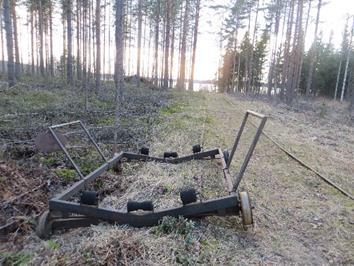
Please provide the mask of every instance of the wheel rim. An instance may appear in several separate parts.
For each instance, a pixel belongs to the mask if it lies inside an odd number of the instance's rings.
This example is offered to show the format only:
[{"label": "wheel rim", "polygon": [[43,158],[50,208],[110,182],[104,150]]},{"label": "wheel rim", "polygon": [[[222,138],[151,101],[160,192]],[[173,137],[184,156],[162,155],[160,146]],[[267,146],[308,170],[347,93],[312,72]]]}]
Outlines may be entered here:
[{"label": "wheel rim", "polygon": [[247,229],[247,227],[253,225],[253,219],[252,210],[248,193],[246,192],[241,192],[239,193],[241,208],[241,213],[243,226]]},{"label": "wheel rim", "polygon": [[36,233],[39,238],[43,239],[47,239],[50,237],[52,230],[51,226],[52,224],[50,221],[51,214],[50,214],[49,210],[46,210],[39,218],[38,223],[36,229]]}]

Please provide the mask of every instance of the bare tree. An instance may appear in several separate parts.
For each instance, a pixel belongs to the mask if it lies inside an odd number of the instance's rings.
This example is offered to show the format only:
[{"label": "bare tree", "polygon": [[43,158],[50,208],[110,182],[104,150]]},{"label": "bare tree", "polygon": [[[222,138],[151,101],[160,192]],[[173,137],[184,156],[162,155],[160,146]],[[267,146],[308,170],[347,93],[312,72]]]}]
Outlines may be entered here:
[{"label": "bare tree", "polygon": [[7,68],[8,74],[8,79],[9,87],[10,87],[14,86],[16,82],[14,65],[14,61],[13,54],[14,56],[13,45],[13,40],[12,21],[11,16],[10,5],[9,0],[3,0],[3,1],[4,23],[6,35],[6,41],[8,60],[8,64]]},{"label": "bare tree", "polygon": [[317,53],[318,33],[318,29],[320,14],[320,12],[322,4],[322,0],[319,0],[318,3],[317,11],[317,15],[315,24],[314,41],[314,47],[313,51],[310,55],[310,64],[309,68],[307,84],[306,89],[306,96],[310,96],[308,95],[310,94],[312,85],[314,72],[316,63],[317,63]]},{"label": "bare tree", "polygon": [[96,0],[96,67],[95,71],[96,85],[96,90],[97,94],[100,90],[101,84],[101,45],[100,30],[101,32],[100,25],[100,19],[101,11],[100,13],[101,5],[100,0]]},{"label": "bare tree", "polygon": [[72,0],[66,0],[66,10],[67,30],[67,80],[69,84],[72,84],[73,82],[73,75],[72,56]]},{"label": "bare tree", "polygon": [[137,58],[137,86],[140,87],[140,77],[141,63],[141,59],[142,33],[142,1],[144,0],[138,0],[138,39]]},{"label": "bare tree", "polygon": [[[164,57],[165,61],[164,72],[164,81],[163,86],[166,90],[168,88],[169,84],[169,57],[170,41],[171,21],[171,17],[172,7],[171,0],[167,0],[166,3],[166,19],[165,38],[165,53]],[[172,57],[171,60],[173,60]]]},{"label": "bare tree", "polygon": [[191,91],[193,91],[194,76],[195,66],[196,56],[197,46],[198,32],[199,24],[199,20],[200,8],[201,0],[197,0],[196,5],[196,10],[194,26],[193,43],[192,58],[192,62],[190,76],[188,88]]},{"label": "bare tree", "polygon": [[346,83],[348,72],[348,70],[350,58],[352,51],[351,45],[353,36],[354,26],[354,18],[353,16],[352,28],[351,26],[350,33],[349,42],[348,47],[346,59],[346,62],[344,76],[342,85],[341,96],[340,101],[342,102],[344,99],[345,91],[346,87]]},{"label": "bare tree", "polygon": [[181,56],[180,64],[179,75],[177,83],[177,88],[184,90],[185,88],[185,82],[186,62],[187,40],[189,20],[189,15],[190,1],[186,0],[185,7],[183,23],[182,35],[181,42],[181,47],[180,58]]},{"label": "bare tree", "polygon": [[124,77],[124,70],[123,68],[124,58],[124,4],[125,0],[116,0],[115,5],[115,46],[116,50],[115,63],[115,73],[114,77],[116,90],[116,115],[115,124],[116,128],[114,136],[114,142],[115,144],[114,151],[116,151],[117,136],[117,130],[119,126],[119,118],[121,113],[121,109],[123,102]]}]

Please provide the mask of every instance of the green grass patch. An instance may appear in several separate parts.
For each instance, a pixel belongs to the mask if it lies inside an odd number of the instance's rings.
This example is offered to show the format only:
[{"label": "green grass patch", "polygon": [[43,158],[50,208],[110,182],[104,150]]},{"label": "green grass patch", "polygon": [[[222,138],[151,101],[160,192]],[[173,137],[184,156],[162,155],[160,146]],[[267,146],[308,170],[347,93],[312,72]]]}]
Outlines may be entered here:
[{"label": "green grass patch", "polygon": [[33,255],[30,252],[26,251],[22,251],[18,252],[8,252],[0,253],[0,258],[2,258],[4,259],[3,263],[5,263],[2,265],[11,265],[22,266],[27,265],[30,261]]},{"label": "green grass patch", "polygon": [[69,181],[73,181],[77,178],[76,177],[77,174],[75,170],[63,168],[64,169],[56,169],[55,172],[60,178],[66,181],[71,182]]},{"label": "green grass patch", "polygon": [[52,250],[56,250],[60,248],[60,244],[53,240],[49,240],[45,242],[47,243],[46,244],[48,248]]},{"label": "green grass patch", "polygon": [[158,235],[175,233],[180,235],[187,236],[191,234],[195,227],[195,223],[192,221],[185,218],[181,216],[177,218],[168,216],[164,217],[161,222],[158,226],[154,227],[153,232],[154,233]]},{"label": "green grass patch", "polygon": [[177,113],[179,113],[183,111],[183,107],[185,107],[181,104],[173,103],[175,104],[172,104],[168,106],[164,107],[161,109],[161,113],[165,115],[171,115]]}]

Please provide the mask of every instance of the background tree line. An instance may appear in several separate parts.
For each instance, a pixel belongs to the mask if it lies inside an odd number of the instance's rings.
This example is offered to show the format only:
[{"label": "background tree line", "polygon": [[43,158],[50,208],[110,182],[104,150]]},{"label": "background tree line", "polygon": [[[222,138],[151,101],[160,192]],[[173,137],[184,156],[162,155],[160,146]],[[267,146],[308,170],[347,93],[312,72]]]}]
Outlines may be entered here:
[{"label": "background tree line", "polygon": [[[1,6],[0,19],[1,31],[1,72],[6,73],[10,88],[24,75],[39,76],[46,78],[60,77],[71,85],[78,85],[91,92],[99,93],[102,89],[102,80],[113,79],[118,84],[119,76],[134,76],[139,87],[142,77],[148,79],[156,86],[166,88],[175,85],[180,89],[188,88],[193,91],[193,82],[186,83],[188,79],[193,80],[198,34],[198,29],[201,0],[43,0],[0,0]],[[19,13],[27,15],[20,17]]]},{"label": "background tree line", "polygon": [[[218,6],[214,8],[225,8],[229,14],[224,22],[221,34],[221,40],[224,46],[223,60],[218,73],[218,82],[219,90],[225,92],[241,92],[255,94],[265,94],[271,97],[276,97],[290,105],[295,97],[300,94],[308,98],[320,95],[333,98],[342,101],[347,100],[351,101],[350,108],[354,106],[354,63],[352,42],[354,27],[354,17],[349,15],[343,28],[342,47],[338,50],[333,47],[332,33],[330,39],[325,41],[319,28],[321,15],[321,9],[325,3],[321,0],[236,0],[230,2],[230,6]],[[305,40],[313,35],[313,43],[307,52],[305,49]],[[314,32],[308,32],[310,23],[314,24]]]}]

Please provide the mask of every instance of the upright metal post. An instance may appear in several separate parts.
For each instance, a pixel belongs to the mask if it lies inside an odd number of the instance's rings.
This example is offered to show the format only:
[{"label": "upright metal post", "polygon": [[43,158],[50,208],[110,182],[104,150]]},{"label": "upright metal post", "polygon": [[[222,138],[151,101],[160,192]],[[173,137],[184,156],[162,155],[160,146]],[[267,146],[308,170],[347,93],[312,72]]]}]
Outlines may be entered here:
[{"label": "upright metal post", "polygon": [[264,115],[259,126],[256,133],[251,145],[248,151],[244,161],[238,174],[237,175],[234,185],[233,189],[236,191],[243,176],[251,157],[254,150],[261,134],[267,119]]},{"label": "upright metal post", "polygon": [[244,129],[248,116],[248,114],[250,113],[246,112],[241,125],[236,138],[230,155],[228,161],[226,162],[227,164],[227,168],[229,168],[231,163],[236,150],[238,145]]}]

